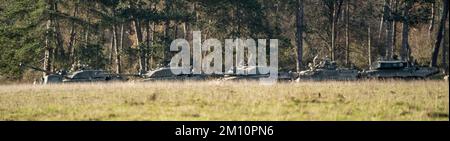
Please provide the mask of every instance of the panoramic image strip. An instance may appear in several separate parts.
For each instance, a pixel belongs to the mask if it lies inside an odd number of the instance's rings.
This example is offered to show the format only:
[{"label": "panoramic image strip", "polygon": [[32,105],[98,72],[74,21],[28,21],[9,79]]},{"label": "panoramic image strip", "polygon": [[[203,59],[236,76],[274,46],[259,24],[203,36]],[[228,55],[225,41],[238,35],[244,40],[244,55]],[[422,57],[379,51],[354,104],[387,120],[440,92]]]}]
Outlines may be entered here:
[{"label": "panoramic image strip", "polygon": [[[0,121],[449,121],[449,0],[287,0],[283,1],[261,0],[3,0],[0,4]],[[279,131],[265,126],[253,128],[266,134]],[[175,134],[186,135],[185,127],[178,129],[172,129]],[[209,130],[201,130],[205,138]]]}]

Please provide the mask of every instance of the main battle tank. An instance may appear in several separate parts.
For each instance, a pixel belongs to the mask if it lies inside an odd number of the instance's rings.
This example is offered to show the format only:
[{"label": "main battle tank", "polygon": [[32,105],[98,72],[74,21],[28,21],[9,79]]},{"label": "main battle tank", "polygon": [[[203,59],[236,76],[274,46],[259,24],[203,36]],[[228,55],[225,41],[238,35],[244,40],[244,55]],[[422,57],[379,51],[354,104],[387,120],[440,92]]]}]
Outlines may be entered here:
[{"label": "main battle tank", "polygon": [[[270,73],[266,70],[270,69],[266,67],[254,66],[242,66],[244,67],[233,68],[227,72],[229,73],[228,75],[224,75],[224,77],[220,78],[219,81],[254,81],[259,80],[262,78],[268,78],[270,77]],[[296,74],[291,72],[278,72],[278,75],[277,80],[280,81],[292,81],[294,77],[295,79]],[[244,73],[242,74],[236,74],[238,71]],[[264,69],[266,73],[261,73],[263,72],[262,70]],[[253,75],[252,72],[255,72]]]},{"label": "main battle tank", "polygon": [[72,73],[72,75],[69,75],[63,79],[64,84],[65,83],[76,82],[100,82],[117,81],[121,81],[126,80],[121,76],[116,74],[112,74],[106,71],[102,70],[80,70]]},{"label": "main battle tank", "polygon": [[20,64],[21,69],[22,68],[29,68],[37,71],[46,72],[44,73],[48,74],[41,78],[41,83],[46,84],[68,83],[79,82],[102,82],[117,81],[121,81],[125,80],[124,78],[117,74],[112,74],[106,71],[100,70],[82,70],[76,71],[70,74],[63,70],[61,70],[57,72],[46,71],[42,69],[35,67],[22,64]]},{"label": "main battle tank", "polygon": [[320,63],[316,64],[317,57],[314,58],[314,62],[313,64],[309,63],[309,67],[310,67],[308,70],[302,71],[297,75],[299,75],[297,81],[308,80],[318,81],[331,80],[343,81],[346,80],[354,80],[358,79],[358,70],[354,69],[344,68],[338,68],[335,62],[331,61],[327,58],[323,59]]},{"label": "main battle tank", "polygon": [[[227,73],[229,73],[233,75],[213,74],[191,74],[193,73],[185,74],[181,74],[177,75],[172,72],[172,70],[181,69],[183,68],[178,68],[162,67],[149,72],[144,75],[138,75],[144,78],[144,81],[180,81],[189,80],[193,81],[198,80],[215,80],[224,81],[247,80],[259,80],[259,78],[267,78],[271,75],[267,74],[269,73],[263,74],[258,71],[261,67],[248,67],[236,68],[236,70],[242,71],[245,74],[235,74],[235,70],[234,68]],[[281,72],[278,79],[281,80],[285,80],[293,78],[288,74],[282,73]],[[257,74],[251,74],[249,73],[253,71],[257,72],[255,73]]]},{"label": "main battle tank", "polygon": [[402,61],[397,60],[393,61],[378,61],[372,65],[371,69],[366,71],[362,71],[359,75],[363,78],[373,78],[378,79],[389,78],[410,79],[423,79],[438,73],[440,71],[436,68],[430,67],[418,67],[406,61]]},{"label": "main battle tank", "polygon": [[143,74],[144,80],[145,81],[169,81],[173,81],[192,80],[205,80],[211,78],[209,77],[213,77],[212,75],[194,74],[191,73],[187,74],[181,74],[177,75],[172,72],[172,70],[181,69],[183,68],[174,68],[166,67],[162,67],[157,69],[156,69],[147,73],[144,76]]}]

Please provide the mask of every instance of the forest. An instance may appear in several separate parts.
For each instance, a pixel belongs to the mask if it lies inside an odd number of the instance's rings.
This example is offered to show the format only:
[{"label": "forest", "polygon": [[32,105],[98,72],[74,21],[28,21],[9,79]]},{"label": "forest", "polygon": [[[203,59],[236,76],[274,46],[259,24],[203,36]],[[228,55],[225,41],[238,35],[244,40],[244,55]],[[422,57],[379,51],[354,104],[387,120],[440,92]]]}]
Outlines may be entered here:
[{"label": "forest", "polygon": [[361,70],[367,69],[372,62],[379,60],[401,59],[416,63],[421,66],[437,67],[448,74],[449,51],[449,13],[449,0],[370,0],[366,1],[354,0],[285,0],[281,1],[265,0],[4,0],[0,4],[0,80],[17,81],[28,81],[42,76],[42,72],[23,69],[17,64],[23,63],[38,67],[48,71],[56,71],[62,69],[74,71],[85,65],[93,69],[108,70],[112,72],[129,74],[144,73],[159,67],[166,66],[174,52],[169,51],[170,43],[177,38],[184,38],[192,42],[192,31],[201,31],[203,39],[216,38],[222,41],[231,38],[279,39],[279,70],[297,72],[308,68],[307,64],[312,61],[315,56],[328,57],[342,67],[354,67]]}]

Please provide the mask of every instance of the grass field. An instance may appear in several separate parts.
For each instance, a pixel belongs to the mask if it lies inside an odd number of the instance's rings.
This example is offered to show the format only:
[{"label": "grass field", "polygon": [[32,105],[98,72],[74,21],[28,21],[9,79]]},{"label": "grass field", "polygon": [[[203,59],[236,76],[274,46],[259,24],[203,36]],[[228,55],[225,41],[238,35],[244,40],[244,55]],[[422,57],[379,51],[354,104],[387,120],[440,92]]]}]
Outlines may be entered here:
[{"label": "grass field", "polygon": [[278,120],[396,120],[449,120],[449,89],[448,82],[442,81],[356,81],[352,82],[316,82],[282,83],[270,86],[260,85],[256,82],[170,82],[140,83],[136,82],[101,84],[76,84],[54,85],[0,85],[0,120]]}]

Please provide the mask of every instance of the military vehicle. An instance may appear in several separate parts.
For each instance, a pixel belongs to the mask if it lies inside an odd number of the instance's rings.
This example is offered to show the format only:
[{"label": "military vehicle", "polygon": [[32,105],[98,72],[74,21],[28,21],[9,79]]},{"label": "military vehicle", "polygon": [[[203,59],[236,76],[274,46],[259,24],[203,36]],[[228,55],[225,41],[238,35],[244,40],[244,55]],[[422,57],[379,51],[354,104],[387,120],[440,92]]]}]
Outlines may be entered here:
[{"label": "military vehicle", "polygon": [[299,72],[298,77],[296,81],[311,80],[315,81],[332,80],[342,81],[347,80],[357,80],[358,78],[358,70],[354,69],[344,68],[338,68],[335,62],[329,60],[326,56],[320,63],[316,63],[317,59],[317,55],[314,59],[313,63],[308,65],[310,68],[307,70]]},{"label": "military vehicle", "polygon": [[[177,75],[172,72],[172,70],[181,69],[183,68],[180,68],[160,67],[162,68],[160,68],[156,69],[145,74],[140,76],[144,78],[143,82],[154,81],[178,81],[191,80],[195,81],[200,80],[217,80],[221,81],[238,80],[259,80],[259,78],[268,77],[269,77],[269,74],[263,74],[259,73],[258,68],[260,67],[247,67],[237,68],[237,70],[241,70],[245,74],[235,74],[235,69],[233,68],[227,72],[233,75],[213,74],[191,74],[193,73],[185,74],[181,74]],[[285,73],[280,73],[283,75],[279,75],[279,79],[285,80],[289,79],[289,80],[293,78],[289,74]],[[248,73],[255,69],[257,73],[255,74]]]},{"label": "military vehicle", "polygon": [[[221,81],[240,81],[244,80],[247,81],[256,80],[260,80],[260,78],[269,78],[271,74],[267,73],[262,73],[261,70],[264,69],[268,69],[267,67],[251,66],[245,66],[243,67],[233,68],[227,72],[231,75],[224,75],[224,77],[219,79]],[[296,76],[296,74],[291,72],[279,72],[278,74],[278,78],[276,78],[280,81],[292,81]],[[236,72],[239,71],[244,73],[241,74],[236,74]],[[253,74],[251,72],[257,72]],[[238,70],[236,71],[233,70]]]},{"label": "military vehicle", "polygon": [[46,75],[42,78],[41,83],[46,84],[64,83],[83,82],[100,82],[117,81],[121,81],[125,80],[123,77],[117,74],[112,74],[106,71],[100,70],[87,70],[81,69],[83,70],[76,71],[70,74],[66,72],[68,71],[62,70],[55,72],[47,71],[36,67],[25,65],[21,63],[20,66],[22,68],[29,68],[38,71],[44,72],[48,75]]},{"label": "military vehicle", "polygon": [[362,78],[371,78],[378,79],[389,78],[410,79],[423,79],[433,75],[439,73],[439,70],[437,68],[427,67],[419,67],[412,64],[406,61],[395,60],[393,61],[378,61],[372,65],[371,69],[360,72],[361,79]]},{"label": "military vehicle", "polygon": [[[222,77],[217,80],[222,81],[244,81],[259,80],[259,78],[264,78],[264,77],[268,78],[270,74],[266,73],[260,73],[260,67],[240,67],[236,68],[234,67],[226,72],[228,73]],[[240,72],[242,72],[242,74],[237,74],[238,70]],[[256,72],[255,74],[251,74],[252,71]]]},{"label": "military vehicle", "polygon": [[192,80],[204,80],[211,79],[219,76],[216,75],[212,75],[198,74],[191,74],[193,73],[185,74],[181,74],[177,75],[172,72],[172,70],[181,69],[183,68],[174,68],[166,67],[162,67],[157,69],[156,69],[147,73],[143,75],[144,81],[144,82],[153,81],[173,81]]}]

